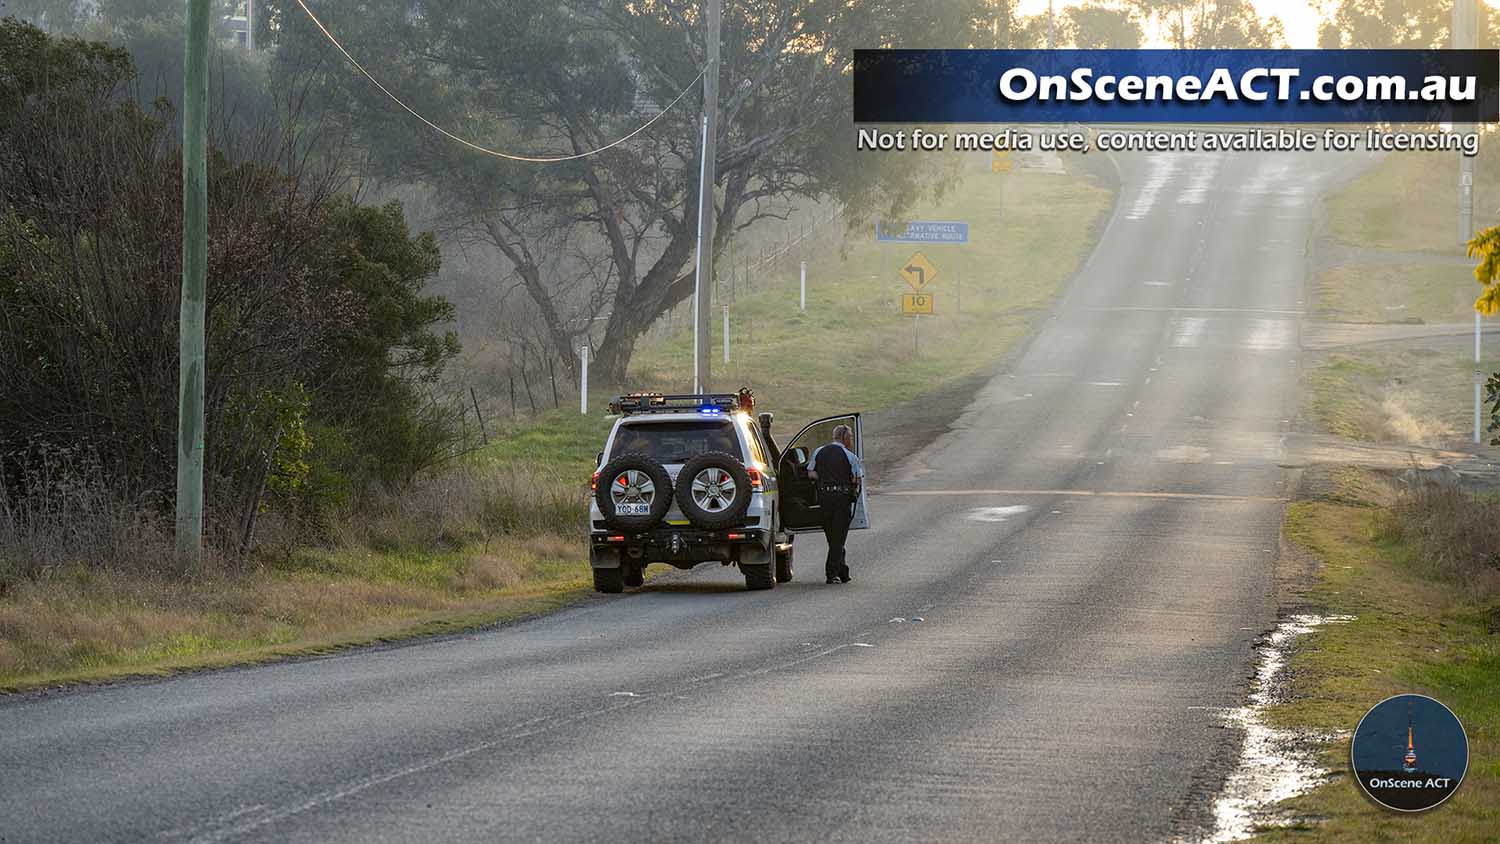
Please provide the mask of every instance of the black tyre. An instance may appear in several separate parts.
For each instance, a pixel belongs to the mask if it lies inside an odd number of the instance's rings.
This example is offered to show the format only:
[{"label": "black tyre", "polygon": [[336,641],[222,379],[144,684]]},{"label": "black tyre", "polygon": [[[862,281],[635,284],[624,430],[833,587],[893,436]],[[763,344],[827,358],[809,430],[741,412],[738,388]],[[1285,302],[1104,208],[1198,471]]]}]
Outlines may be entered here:
[{"label": "black tyre", "polygon": [[626,587],[635,588],[643,586],[644,580],[644,566],[631,566],[623,570],[622,581]]},{"label": "black tyre", "polygon": [[741,564],[740,568],[745,579],[748,590],[761,590],[774,589],[777,581],[774,575],[772,564]]},{"label": "black tyre", "polygon": [[[670,508],[672,497],[672,483],[666,469],[646,455],[630,453],[616,457],[601,469],[595,491],[595,499],[605,523],[611,528],[628,531],[641,531],[650,529],[662,520]],[[621,504],[638,510],[645,504],[645,513],[620,513]]]},{"label": "black tyre", "polygon": [[784,551],[779,549],[775,553],[775,578],[778,583],[787,583],[793,580],[793,548],[789,545]]},{"label": "black tyre", "polygon": [[608,568],[606,569],[593,569],[594,587],[596,591],[609,594],[617,594],[622,592],[624,587],[621,568]]},{"label": "black tyre", "polygon": [[739,524],[744,517],[749,505],[751,494],[750,478],[743,464],[730,454],[722,452],[709,452],[690,459],[679,472],[676,499],[683,514],[698,527],[706,529],[718,529]]}]

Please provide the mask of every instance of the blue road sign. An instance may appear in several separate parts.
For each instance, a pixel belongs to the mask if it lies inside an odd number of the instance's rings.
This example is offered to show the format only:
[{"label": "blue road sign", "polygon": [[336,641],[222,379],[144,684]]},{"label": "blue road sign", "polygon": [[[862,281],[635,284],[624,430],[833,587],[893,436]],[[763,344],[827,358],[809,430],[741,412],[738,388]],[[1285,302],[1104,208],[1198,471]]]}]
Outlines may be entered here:
[{"label": "blue road sign", "polygon": [[968,242],[968,224],[964,222],[944,221],[910,221],[904,231],[887,230],[882,223],[877,222],[876,227],[877,240],[885,242],[914,243],[940,243],[963,244]]}]

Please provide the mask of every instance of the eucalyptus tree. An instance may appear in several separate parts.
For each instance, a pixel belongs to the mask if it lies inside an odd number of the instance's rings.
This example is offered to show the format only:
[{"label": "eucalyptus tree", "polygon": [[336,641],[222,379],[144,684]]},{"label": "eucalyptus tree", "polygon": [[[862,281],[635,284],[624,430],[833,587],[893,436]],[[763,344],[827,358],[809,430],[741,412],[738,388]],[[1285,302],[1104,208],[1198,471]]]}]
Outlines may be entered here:
[{"label": "eucalyptus tree", "polygon": [[[549,164],[502,159],[457,142],[405,111],[372,83],[354,73],[317,30],[282,1],[278,76],[315,71],[324,85],[324,103],[369,149],[365,172],[375,178],[426,183],[439,191],[448,227],[491,245],[508,259],[515,279],[534,303],[556,356],[573,367],[577,344],[593,345],[596,365],[608,380],[621,383],[636,339],[656,318],[692,294],[701,109],[698,81],[707,61],[698,4],[676,0],[575,0],[559,3],[458,0],[400,6],[339,0],[314,7],[329,29],[388,91],[449,132],[491,150],[545,157],[580,155],[607,145],[683,98],[640,134],[597,154]],[[721,252],[736,233],[787,213],[790,204],[832,200],[856,223],[909,200],[931,185],[921,156],[857,154],[849,115],[854,48],[972,43],[976,11],[963,3],[932,4],[915,0],[747,0],[724,8],[719,72],[720,114],[714,172],[715,250]]]}]

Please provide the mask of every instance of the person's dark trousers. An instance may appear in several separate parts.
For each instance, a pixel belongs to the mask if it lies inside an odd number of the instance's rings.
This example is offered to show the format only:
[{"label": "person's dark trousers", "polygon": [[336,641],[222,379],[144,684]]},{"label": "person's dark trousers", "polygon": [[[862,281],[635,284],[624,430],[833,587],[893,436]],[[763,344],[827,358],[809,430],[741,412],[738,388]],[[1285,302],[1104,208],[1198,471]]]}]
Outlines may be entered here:
[{"label": "person's dark trousers", "polygon": [[828,548],[825,564],[825,576],[830,579],[848,575],[849,571],[845,558],[845,546],[852,518],[852,497],[848,494],[830,493],[824,492],[819,495],[818,502],[823,514],[823,527]]}]

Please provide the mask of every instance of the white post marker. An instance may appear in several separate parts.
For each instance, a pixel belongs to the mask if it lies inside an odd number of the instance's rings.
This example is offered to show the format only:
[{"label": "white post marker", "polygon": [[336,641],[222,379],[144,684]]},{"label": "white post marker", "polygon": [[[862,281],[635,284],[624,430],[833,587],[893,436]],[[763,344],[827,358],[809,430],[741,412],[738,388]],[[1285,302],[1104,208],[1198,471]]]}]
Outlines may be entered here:
[{"label": "white post marker", "polygon": [[799,304],[800,310],[805,311],[806,307],[806,261],[800,261],[800,285]]},{"label": "white post marker", "polygon": [[587,415],[588,397],[588,375],[589,349],[587,345],[580,346],[581,366],[580,374],[581,378],[580,401],[580,411],[582,415]]},{"label": "white post marker", "polygon": [[1474,359],[1475,363],[1474,378],[1474,444],[1481,444],[1481,409],[1482,405],[1481,392],[1482,371],[1480,366],[1481,354],[1481,314],[1476,310],[1474,316]]},{"label": "white post marker", "polygon": [[723,326],[722,334],[723,338],[723,362],[727,365],[730,359],[729,311],[729,307],[726,303],[722,308]]}]

